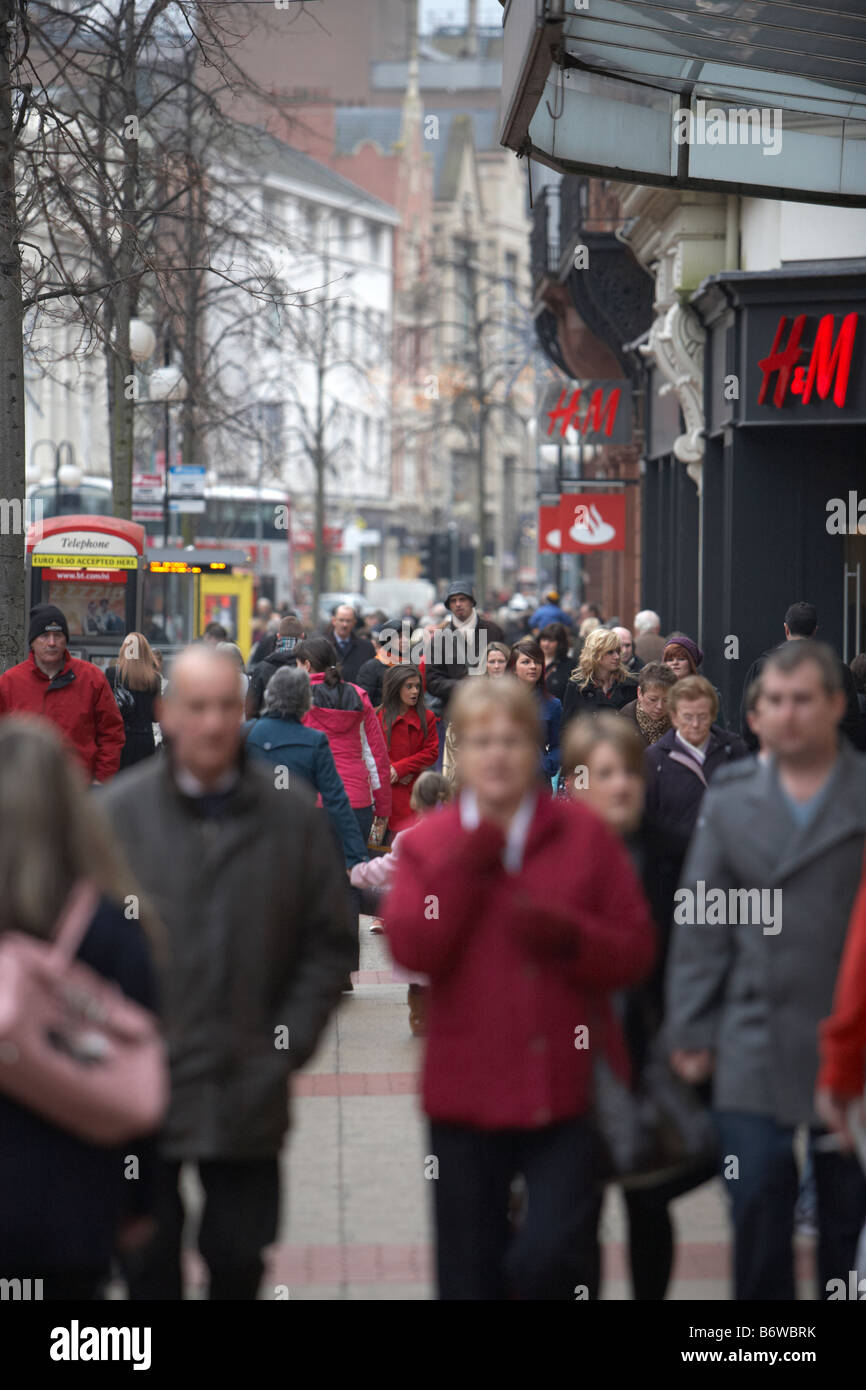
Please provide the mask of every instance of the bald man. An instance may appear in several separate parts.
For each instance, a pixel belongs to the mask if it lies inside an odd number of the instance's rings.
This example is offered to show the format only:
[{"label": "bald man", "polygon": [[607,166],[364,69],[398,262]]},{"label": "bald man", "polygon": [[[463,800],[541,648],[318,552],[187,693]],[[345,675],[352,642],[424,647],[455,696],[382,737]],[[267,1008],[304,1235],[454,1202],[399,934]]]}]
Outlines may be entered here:
[{"label": "bald man", "polygon": [[276,1238],[279,1201],[278,1156],[287,1131],[289,1076],[310,1058],[353,963],[345,869],[308,791],[287,784],[280,770],[246,761],[241,744],[242,705],[236,666],[226,654],[199,644],[183,652],[173,664],[160,718],[168,754],[146,760],[118,778],[105,799],[131,869],[159,913],[166,932],[161,984],[163,1021],[170,1051],[172,1092],[168,1118],[158,1141],[155,1231],[124,1260],[131,1299],[181,1299],[181,1239],[185,1212],[178,1182],[182,1162],[196,1163],[205,1196],[198,1246],[209,1271],[211,1299],[254,1300],[263,1269],[261,1251]]}]

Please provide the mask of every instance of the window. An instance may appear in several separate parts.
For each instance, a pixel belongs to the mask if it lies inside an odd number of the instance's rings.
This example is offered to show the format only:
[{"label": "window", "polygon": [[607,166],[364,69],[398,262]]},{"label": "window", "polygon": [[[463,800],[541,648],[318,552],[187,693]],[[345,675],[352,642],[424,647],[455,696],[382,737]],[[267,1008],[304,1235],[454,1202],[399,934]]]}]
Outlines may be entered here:
[{"label": "window", "polygon": [[381,260],[382,248],[382,228],[377,224],[371,222],[368,226],[368,237],[370,260],[377,263]]}]

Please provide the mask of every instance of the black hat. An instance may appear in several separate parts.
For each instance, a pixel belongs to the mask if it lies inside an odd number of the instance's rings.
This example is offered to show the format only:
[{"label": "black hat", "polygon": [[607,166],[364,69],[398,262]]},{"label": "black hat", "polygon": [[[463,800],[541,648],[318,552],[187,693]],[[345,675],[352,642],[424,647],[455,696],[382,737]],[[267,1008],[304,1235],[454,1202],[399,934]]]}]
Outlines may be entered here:
[{"label": "black hat", "polygon": [[445,596],[444,601],[445,607],[450,610],[450,601],[458,595],[466,595],[475,605],[477,601],[474,591],[474,584],[470,579],[454,580],[450,585]]},{"label": "black hat", "polygon": [[62,630],[68,642],[69,638],[69,632],[66,618],[62,611],[54,605],[48,603],[35,605],[30,612],[28,636],[28,645],[32,645],[33,640],[50,628]]}]

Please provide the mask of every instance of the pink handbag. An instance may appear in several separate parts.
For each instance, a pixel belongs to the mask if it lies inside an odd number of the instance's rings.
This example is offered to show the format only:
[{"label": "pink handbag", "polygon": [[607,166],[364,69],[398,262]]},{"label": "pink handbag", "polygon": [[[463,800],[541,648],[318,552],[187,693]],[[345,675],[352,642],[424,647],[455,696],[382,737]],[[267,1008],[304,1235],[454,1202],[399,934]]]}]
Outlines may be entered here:
[{"label": "pink handbag", "polygon": [[93,884],[82,880],[73,886],[50,942],[17,932],[0,933],[0,1091],[57,1126],[94,1145],[113,1146],[156,1130],[165,1114],[169,1093],[167,1058],[156,1017],[123,994],[118,986],[74,958],[99,904],[99,892]]}]

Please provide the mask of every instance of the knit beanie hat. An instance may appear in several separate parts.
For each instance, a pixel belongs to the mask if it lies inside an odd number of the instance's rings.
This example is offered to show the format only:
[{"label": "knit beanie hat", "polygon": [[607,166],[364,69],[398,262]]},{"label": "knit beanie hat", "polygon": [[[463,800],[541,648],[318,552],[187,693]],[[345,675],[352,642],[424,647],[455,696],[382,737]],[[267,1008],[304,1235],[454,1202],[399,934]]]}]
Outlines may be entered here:
[{"label": "knit beanie hat", "polygon": [[69,641],[69,633],[67,621],[62,611],[54,605],[45,603],[36,605],[31,609],[30,614],[28,633],[28,646],[32,644],[35,638],[42,634],[50,627],[60,628]]},{"label": "knit beanie hat", "polygon": [[664,660],[669,650],[674,647],[679,647],[686,651],[690,658],[696,671],[701,665],[704,654],[701,648],[690,637],[679,635],[673,635],[666,640],[662,658]]}]

